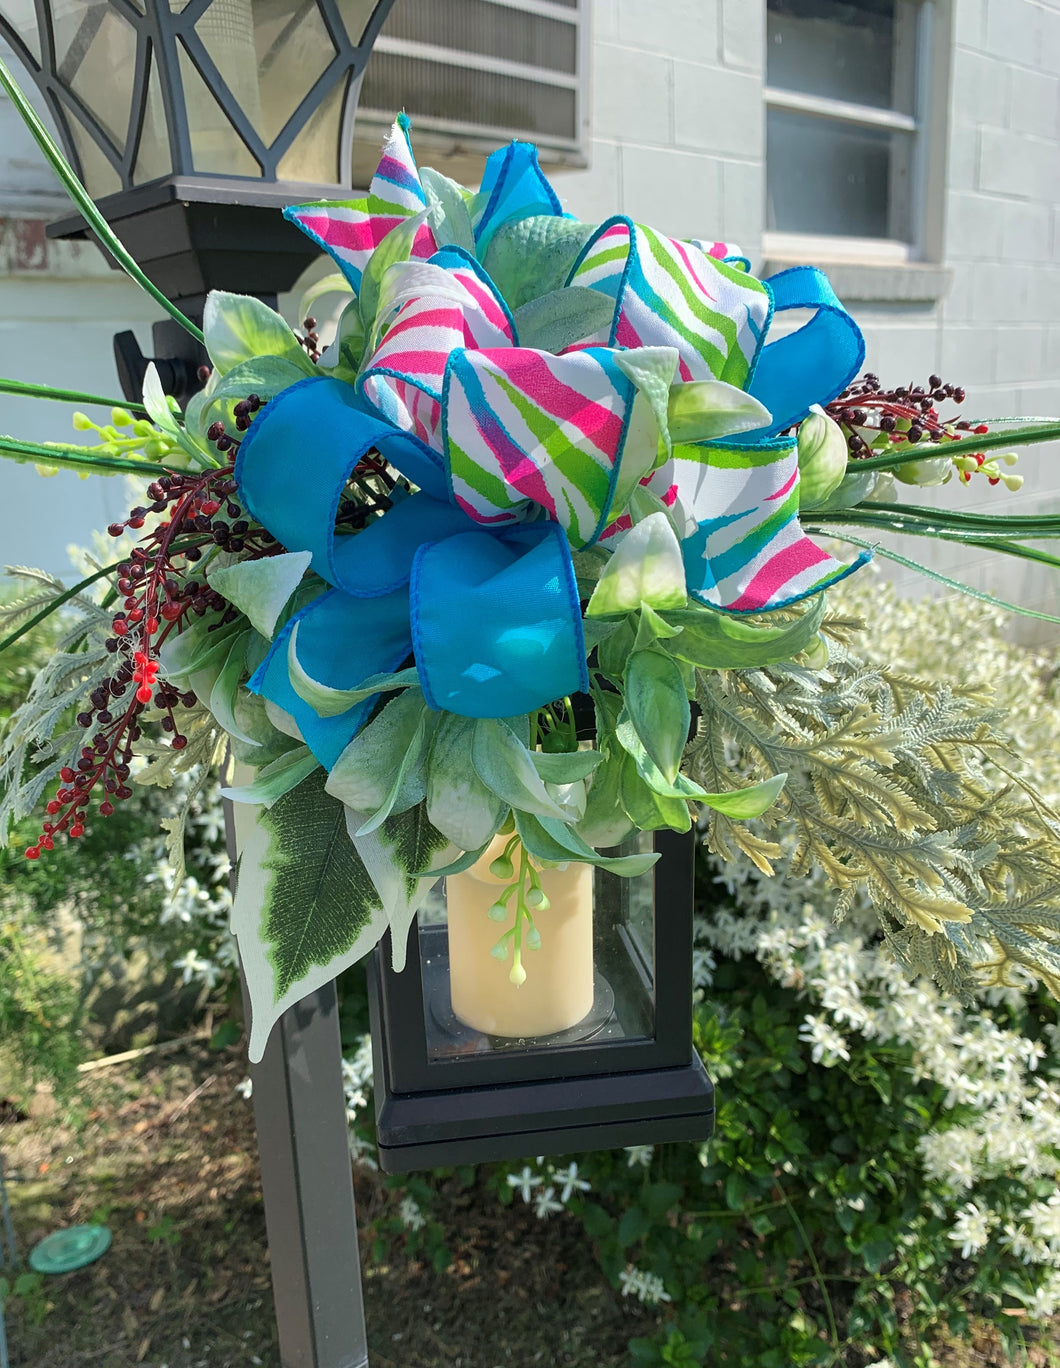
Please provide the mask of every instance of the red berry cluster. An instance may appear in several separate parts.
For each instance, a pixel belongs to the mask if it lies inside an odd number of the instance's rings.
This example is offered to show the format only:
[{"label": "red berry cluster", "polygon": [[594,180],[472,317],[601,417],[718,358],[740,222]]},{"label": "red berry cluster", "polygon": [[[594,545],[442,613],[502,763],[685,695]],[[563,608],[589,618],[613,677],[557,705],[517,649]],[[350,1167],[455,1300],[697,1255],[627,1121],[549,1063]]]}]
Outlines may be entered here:
[{"label": "red berry cluster", "polygon": [[[959,435],[971,433],[984,434],[988,431],[987,424],[974,425],[958,417],[945,419],[940,417],[937,405],[948,400],[961,405],[965,399],[965,390],[960,386],[944,383],[938,375],[930,375],[925,387],[914,384],[883,390],[877,376],[867,372],[827,406],[827,412],[842,426],[852,459],[868,458],[880,454],[871,448],[863,433],[869,429],[871,441],[878,433],[888,433],[891,444],[917,444],[925,440],[932,443],[958,439]],[[981,465],[986,458],[980,454],[977,462]]]},{"label": "red berry cluster", "polygon": [[[210,544],[254,559],[282,550],[270,534],[244,517],[236,498],[236,485],[230,468],[194,474],[168,473],[147,486],[149,505],[134,508],[126,519],[107,528],[115,538],[129,529],[142,530],[149,514],[164,515],[117,568],[116,590],[122,601],[105,648],[120,659],[114,674],[95,689],[76,723],[93,734],[73,766],[63,768],[38,841],[24,852],[29,860],[39,859],[42,850],[52,850],[56,833],[82,836],[90,795],[102,793],[98,811],[105,818],[114,812],[114,801],[132,796],[128,781],[134,745],[141,735],[142,714],[149,703],[162,713],[160,725],[176,751],[187,746],[187,737],[180,732],[175,710],[195,706],[196,696],[158,679],[157,651],[173,631],[180,632],[190,619],[212,612],[220,615],[212,628],[235,620],[239,612],[203,580],[195,578],[193,567]],[[236,425],[243,431],[261,402],[254,396],[236,408]],[[222,427],[220,434],[211,434],[220,450],[239,449]]]}]

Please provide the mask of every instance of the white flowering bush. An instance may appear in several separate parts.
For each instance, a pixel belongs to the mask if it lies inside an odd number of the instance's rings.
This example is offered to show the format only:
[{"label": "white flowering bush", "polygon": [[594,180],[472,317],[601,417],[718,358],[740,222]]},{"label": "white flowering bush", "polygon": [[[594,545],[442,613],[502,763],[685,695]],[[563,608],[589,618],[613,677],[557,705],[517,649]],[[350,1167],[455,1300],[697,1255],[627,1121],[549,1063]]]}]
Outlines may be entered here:
[{"label": "white flowering bush", "polygon": [[[716,1137],[709,1145],[635,1146],[623,1151],[497,1165],[492,1177],[501,1201],[526,1203],[543,1219],[557,1219],[561,1207],[583,1222],[616,1293],[658,1310],[660,1333],[630,1346],[636,1368],[704,1364],[760,1368],[839,1363],[878,1368],[922,1368],[935,1335],[972,1335],[977,1318],[989,1320],[1005,1338],[1015,1361],[1034,1337],[1056,1341],[1050,1318],[1060,1313],[1060,1034],[1055,1003],[1020,969],[963,1003],[925,978],[911,980],[882,947],[878,922],[862,897],[839,897],[818,869],[791,872],[794,832],[772,831],[785,854],[770,879],[742,852],[725,862],[702,851],[694,962],[696,1041],[719,1090]],[[834,606],[847,616],[870,615],[874,629],[855,641],[858,650],[903,672],[947,678],[970,692],[992,691],[1012,737],[1011,752],[999,759],[1054,804],[1060,797],[1060,713],[1054,661],[1008,644],[997,612],[966,600],[916,605],[898,601],[885,585],[855,583]],[[430,1220],[431,1184],[417,1178],[416,1211]]]}]

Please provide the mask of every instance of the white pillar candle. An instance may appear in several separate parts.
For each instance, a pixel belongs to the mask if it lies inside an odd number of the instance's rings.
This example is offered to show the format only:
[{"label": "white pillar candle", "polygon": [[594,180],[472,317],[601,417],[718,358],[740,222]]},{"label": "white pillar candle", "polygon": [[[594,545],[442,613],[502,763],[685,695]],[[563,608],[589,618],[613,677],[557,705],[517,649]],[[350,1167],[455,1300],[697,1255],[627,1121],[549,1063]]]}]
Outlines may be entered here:
[{"label": "white pillar candle", "polygon": [[509,1037],[536,1037],[573,1027],[591,1011],[594,994],[592,905],[593,897],[593,867],[575,861],[564,867],[540,869],[540,884],[551,906],[532,911],[541,941],[539,950],[528,949],[524,942],[522,960],[527,979],[518,987],[509,980],[513,953],[501,962],[489,953],[515,917],[515,898],[511,898],[509,916],[505,922],[495,922],[486,914],[510,880],[491,875],[488,865],[502,853],[510,837],[498,836],[472,869],[446,879],[451,1000],[454,1014],[467,1025],[486,1034]]}]

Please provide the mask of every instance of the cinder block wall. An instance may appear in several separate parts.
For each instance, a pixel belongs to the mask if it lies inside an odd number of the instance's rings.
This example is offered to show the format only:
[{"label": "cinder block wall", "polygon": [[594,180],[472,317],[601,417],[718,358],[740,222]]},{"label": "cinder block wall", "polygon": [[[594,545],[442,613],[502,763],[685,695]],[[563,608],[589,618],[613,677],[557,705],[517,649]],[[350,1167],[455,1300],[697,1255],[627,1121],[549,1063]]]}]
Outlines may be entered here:
[{"label": "cinder block wall", "polygon": [[[846,301],[866,332],[870,367],[895,384],[937,373],[967,388],[966,414],[987,417],[1018,413],[1060,416],[1060,3],[1042,0],[937,0],[936,41],[952,43],[944,185],[935,187],[944,211],[942,264],[950,274],[939,299],[908,302],[886,298],[889,274],[836,270],[862,297]],[[760,266],[764,191],[764,3],[739,0],[595,0],[594,13],[593,134],[591,167],[554,177],[567,208],[590,219],[619,209],[675,235],[715,236],[740,243]],[[945,572],[1032,606],[1060,615],[1055,578],[1017,562],[908,539],[897,548]],[[1019,466],[1027,478],[1022,507],[1060,510],[1060,449],[1026,449]],[[1012,496],[984,484],[945,493],[945,502],[968,508],[1013,507]],[[925,581],[901,571],[894,576],[909,590],[921,592]],[[1029,634],[1056,640],[1058,628],[1045,624]]]}]

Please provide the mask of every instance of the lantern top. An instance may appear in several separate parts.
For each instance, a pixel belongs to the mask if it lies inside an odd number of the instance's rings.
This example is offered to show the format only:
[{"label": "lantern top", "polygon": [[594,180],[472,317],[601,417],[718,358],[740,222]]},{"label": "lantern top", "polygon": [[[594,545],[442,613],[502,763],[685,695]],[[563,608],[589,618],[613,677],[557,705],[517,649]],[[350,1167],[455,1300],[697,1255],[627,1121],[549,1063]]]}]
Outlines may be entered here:
[{"label": "lantern top", "polygon": [[[349,186],[353,119],[362,75],[373,44],[393,0],[114,0],[50,0],[36,7],[23,0],[0,0],[0,33],[31,72],[58,127],[70,159],[94,199],[104,200],[169,183],[169,198],[264,205]],[[119,203],[117,218],[133,210]]]}]

